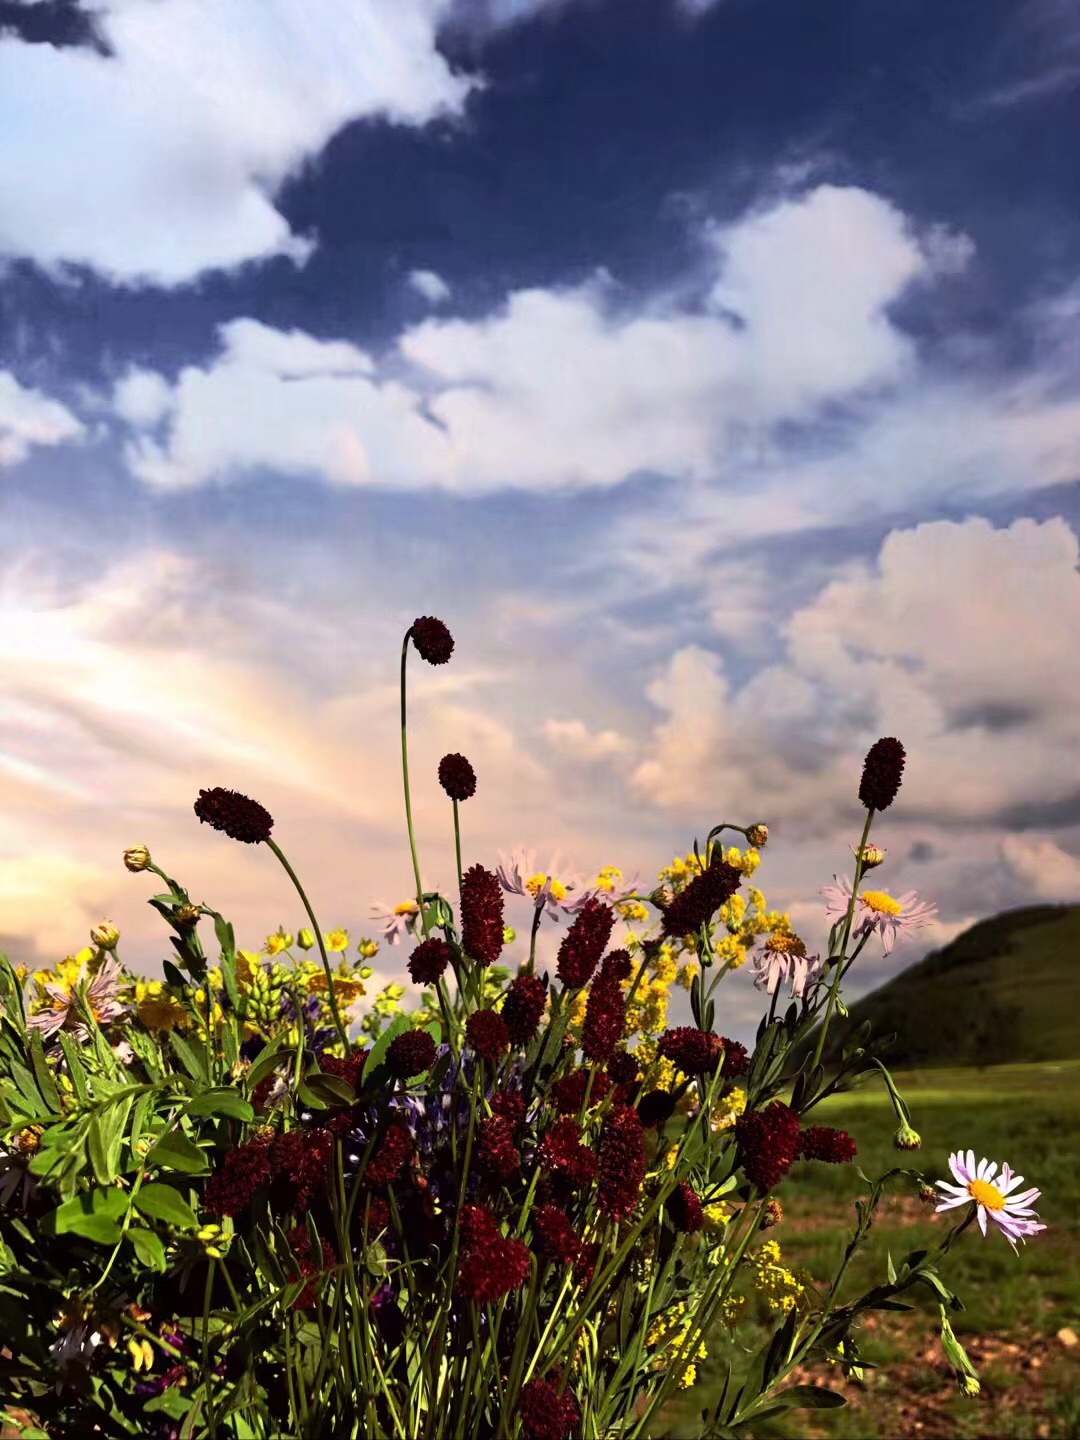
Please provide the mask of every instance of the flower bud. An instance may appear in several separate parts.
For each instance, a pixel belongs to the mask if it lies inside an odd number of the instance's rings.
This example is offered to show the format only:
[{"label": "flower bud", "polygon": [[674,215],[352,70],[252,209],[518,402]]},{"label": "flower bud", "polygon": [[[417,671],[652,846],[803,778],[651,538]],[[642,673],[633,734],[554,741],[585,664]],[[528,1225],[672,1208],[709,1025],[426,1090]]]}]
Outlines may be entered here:
[{"label": "flower bud", "polygon": [[[886,850],[876,846],[868,844],[862,848],[861,855],[863,872],[867,871],[880,865],[883,861],[887,852]],[[858,860],[860,854],[853,847],[849,847]]]},{"label": "flower bud", "polygon": [[516,932],[511,926],[504,926],[503,933],[503,937],[504,945],[508,945],[512,943],[516,940]]},{"label": "flower bud", "polygon": [[91,941],[99,948],[105,950],[113,950],[118,942],[120,934],[117,928],[107,921],[102,921],[91,930],[90,935]]},{"label": "flower bud", "polygon": [[974,1375],[963,1375],[959,1377],[959,1387],[962,1394],[967,1397],[973,1397],[978,1395],[982,1389],[979,1381]]},{"label": "flower bud", "polygon": [[174,910],[174,919],[176,924],[182,928],[190,928],[194,926],[200,917],[201,911],[200,907],[185,902]]},{"label": "flower bud", "polygon": [[359,975],[362,980],[367,980],[374,974],[372,967],[368,966],[361,966],[358,972]]},{"label": "flower bud", "polygon": [[305,927],[300,929],[297,935],[296,942],[300,948],[306,951],[312,949],[315,943],[315,937],[311,930]]},{"label": "flower bud", "polygon": [[749,844],[757,849],[764,847],[768,839],[768,826],[762,823],[757,823],[748,828],[745,833]]},{"label": "flower bud", "polygon": [[360,941],[357,948],[360,955],[365,958],[372,958],[378,951],[378,943],[366,938]]},{"label": "flower bud", "polygon": [[660,886],[650,893],[648,898],[656,907],[662,910],[666,910],[671,904],[675,896],[669,886]]},{"label": "flower bud", "polygon": [[762,1229],[767,1229],[779,1224],[783,1219],[783,1211],[780,1202],[775,1199],[770,1199],[763,1213],[760,1224]]},{"label": "flower bud", "polygon": [[123,854],[124,864],[129,871],[136,873],[147,869],[151,863],[150,853],[145,845],[139,845],[125,850]]},{"label": "flower bud", "polygon": [[914,1151],[920,1149],[922,1144],[921,1137],[905,1120],[895,1134],[893,1141],[895,1149],[902,1151]]},{"label": "flower bud", "polygon": [[940,1197],[937,1191],[931,1185],[923,1185],[919,1187],[917,1197],[921,1203],[928,1205],[936,1204]]}]

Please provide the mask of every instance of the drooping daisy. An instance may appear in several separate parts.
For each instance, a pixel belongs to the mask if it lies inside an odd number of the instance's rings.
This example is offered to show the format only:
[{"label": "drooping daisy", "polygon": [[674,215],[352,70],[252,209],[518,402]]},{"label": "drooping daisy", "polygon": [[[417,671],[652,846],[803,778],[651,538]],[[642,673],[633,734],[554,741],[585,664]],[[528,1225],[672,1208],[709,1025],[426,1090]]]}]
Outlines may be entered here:
[{"label": "drooping daisy", "polygon": [[807,989],[818,976],[823,968],[820,955],[808,956],[804,942],[797,936],[776,932],[768,937],[761,952],[755,955],[752,964],[755,987],[774,996],[782,983],[790,984],[792,998],[803,999]]},{"label": "drooping daisy", "polygon": [[[882,891],[864,890],[858,895],[856,912],[853,918],[852,935],[859,938],[877,928],[882,936],[884,953],[889,955],[896,937],[902,938],[910,930],[927,924],[938,913],[936,904],[917,901],[916,891],[908,891],[896,899]],[[826,913],[830,920],[842,920],[846,915],[851,895],[851,882],[834,875],[837,885],[823,887],[821,892],[827,899]]]},{"label": "drooping daisy", "polygon": [[406,933],[415,935],[419,919],[419,908],[415,900],[408,900],[390,908],[380,903],[372,906],[370,912],[371,917],[383,926],[383,940],[390,945],[398,944]]},{"label": "drooping daisy", "polygon": [[560,910],[569,913],[577,913],[595,891],[583,888],[580,874],[564,872],[562,876],[558,875],[560,856],[558,852],[553,856],[546,870],[537,870],[534,851],[518,847],[511,851],[509,860],[500,853],[496,872],[500,883],[508,893],[531,897],[537,910],[544,910],[552,918],[557,918]]},{"label": "drooping daisy", "polygon": [[[42,1039],[48,1039],[64,1028],[71,1030],[78,1040],[85,1041],[89,1035],[88,1029],[73,1007],[77,987],[87,976],[82,968],[74,979],[63,978],[58,982],[46,982],[44,988],[49,1004],[29,1017],[28,1024],[41,1032]],[[98,1024],[103,1028],[127,1013],[127,1008],[118,998],[119,987],[124,978],[123,973],[110,952],[106,952],[104,959],[86,986],[86,999],[90,1012]]]},{"label": "drooping daisy", "polygon": [[1007,1164],[1003,1164],[999,1176],[997,1163],[984,1158],[976,1166],[974,1152],[969,1149],[966,1154],[957,1152],[949,1156],[950,1169],[958,1184],[938,1180],[937,1187],[947,1198],[935,1209],[940,1212],[971,1203],[976,1204],[978,1221],[982,1234],[987,1235],[987,1217],[996,1223],[1016,1250],[1016,1242],[1046,1229],[1046,1225],[1037,1223],[1037,1216],[1032,1206],[1042,1193],[1034,1188],[1015,1194],[1024,1177],[1015,1175]]}]

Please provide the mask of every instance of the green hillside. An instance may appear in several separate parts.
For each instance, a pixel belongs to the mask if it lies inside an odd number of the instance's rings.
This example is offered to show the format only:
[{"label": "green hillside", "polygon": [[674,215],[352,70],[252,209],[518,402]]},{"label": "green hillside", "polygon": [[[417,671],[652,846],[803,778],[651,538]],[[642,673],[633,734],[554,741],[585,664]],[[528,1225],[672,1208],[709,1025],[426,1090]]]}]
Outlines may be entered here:
[{"label": "green hillside", "polygon": [[828,1052],[833,1054],[848,1031],[870,1019],[875,1035],[897,1033],[885,1062],[900,1067],[932,1065],[987,1065],[1080,1058],[1080,905],[1042,905],[1006,912],[979,923],[869,995],[852,1004],[848,1020],[831,1025]]}]

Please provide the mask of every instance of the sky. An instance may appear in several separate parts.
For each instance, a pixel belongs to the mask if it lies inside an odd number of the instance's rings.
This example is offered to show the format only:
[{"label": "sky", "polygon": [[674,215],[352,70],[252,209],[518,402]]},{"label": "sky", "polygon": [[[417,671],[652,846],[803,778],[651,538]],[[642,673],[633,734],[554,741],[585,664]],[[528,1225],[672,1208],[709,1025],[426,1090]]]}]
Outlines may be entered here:
[{"label": "sky", "polygon": [[[888,853],[874,885],[937,904],[937,919],[885,956],[868,944],[848,993],[861,994],[987,915],[1026,904],[1080,900],[1080,343],[1080,11],[1060,0],[316,0],[0,0],[0,784],[0,945],[16,964],[47,965],[78,949],[103,916],[119,925],[123,960],[153,974],[169,950],[147,877],[127,873],[121,851],[139,842],[250,947],[305,918],[275,857],[201,827],[191,808],[200,788],[222,784],[258,798],[326,927],[375,937],[371,905],[407,899],[412,883],[400,770],[398,675],[402,637],[417,615],[439,615],[457,641],[446,667],[410,660],[410,771],[423,881],[456,899],[451,806],[435,780],[442,754],[465,752],[479,780],[462,813],[465,866],[525,845],[587,876],[610,864],[649,878],[720,821],[771,828],[755,882],[816,951],[828,935],[820,888],[854,869],[862,757],[880,735],[900,737],[909,755],[901,793],[871,832]],[[730,978],[719,1028],[745,1039],[762,1007],[744,971]],[[376,956],[377,981],[406,979],[401,945]],[[543,922],[540,958],[551,960],[564,927]]]}]

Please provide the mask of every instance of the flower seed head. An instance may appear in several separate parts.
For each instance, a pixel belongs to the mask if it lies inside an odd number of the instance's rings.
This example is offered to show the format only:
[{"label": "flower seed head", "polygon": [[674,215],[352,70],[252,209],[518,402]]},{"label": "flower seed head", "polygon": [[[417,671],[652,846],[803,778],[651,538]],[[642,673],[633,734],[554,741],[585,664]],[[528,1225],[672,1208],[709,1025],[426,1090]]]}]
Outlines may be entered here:
[{"label": "flower seed head", "polygon": [[201,821],[243,843],[257,843],[269,840],[274,822],[268,811],[256,801],[233,790],[216,787],[208,790],[202,788],[193,809]]},{"label": "flower seed head", "polygon": [[471,797],[476,791],[476,777],[472,766],[466,757],[458,753],[451,753],[443,757],[438,766],[439,783],[450,798],[461,802]]},{"label": "flower seed head", "polygon": [[902,1151],[914,1151],[920,1149],[922,1144],[920,1135],[905,1121],[895,1133],[893,1142],[896,1149]]},{"label": "flower seed head", "polygon": [[760,822],[749,827],[746,832],[746,836],[749,844],[755,848],[760,849],[767,843],[769,831],[767,825]]},{"label": "flower seed head", "polygon": [[125,866],[131,873],[137,873],[146,869],[150,866],[151,862],[150,854],[146,846],[140,845],[125,849],[123,856]]},{"label": "flower seed head", "polygon": [[904,748],[900,741],[893,737],[884,737],[875,742],[866,755],[858,799],[869,809],[880,811],[890,806],[899,790],[906,756]]},{"label": "flower seed head", "polygon": [[436,665],[447,663],[454,648],[454,641],[445,623],[435,617],[426,616],[415,619],[409,633],[418,652],[429,664]]}]

